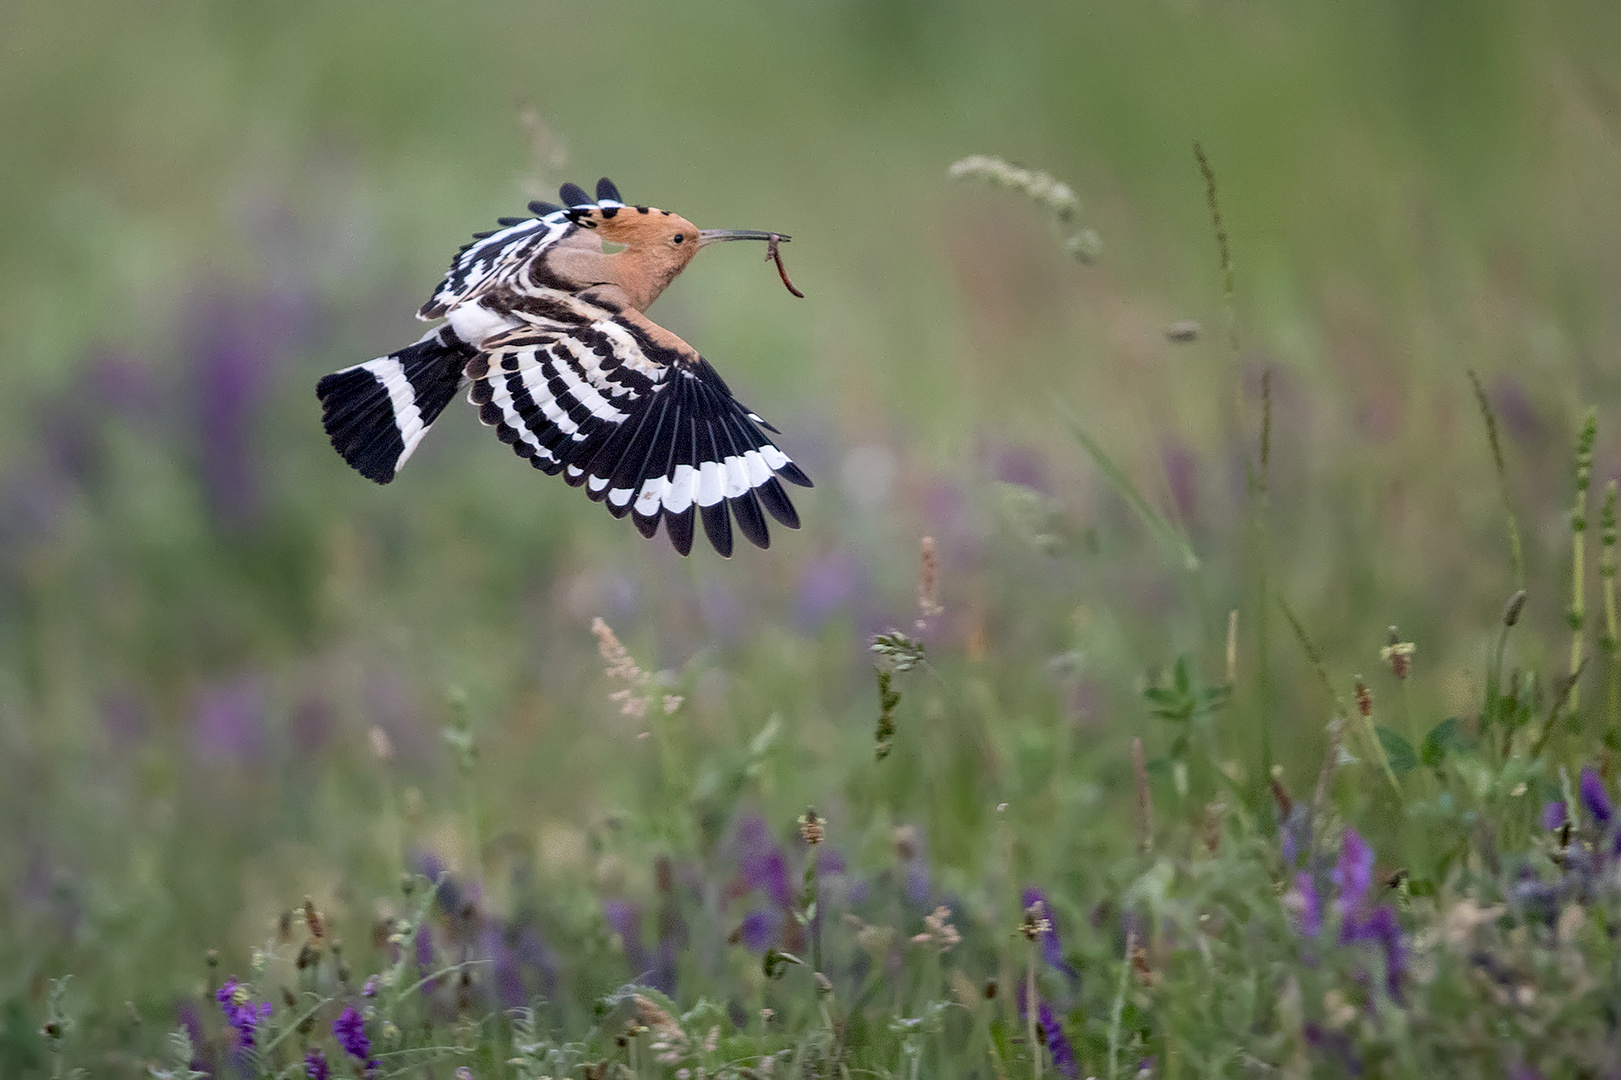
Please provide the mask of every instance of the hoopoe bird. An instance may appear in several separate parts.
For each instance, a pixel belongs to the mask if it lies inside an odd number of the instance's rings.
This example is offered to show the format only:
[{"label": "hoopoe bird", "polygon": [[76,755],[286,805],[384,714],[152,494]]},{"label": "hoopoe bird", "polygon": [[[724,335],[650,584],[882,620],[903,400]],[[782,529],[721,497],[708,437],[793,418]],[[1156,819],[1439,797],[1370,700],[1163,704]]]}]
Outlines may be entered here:
[{"label": "hoopoe bird", "polygon": [[[728,558],[733,551],[732,519],[749,542],[768,548],[769,530],[762,510],[788,529],[800,522],[781,480],[810,488],[812,482],[765,433],[778,430],[737,401],[716,370],[686,342],[643,313],[705,245],[734,240],[788,240],[787,236],[752,230],[702,230],[673,212],[623,202],[615,185],[603,177],[593,198],[572,182],[559,189],[563,205],[530,202],[533,219],[506,218],[462,248],[418,318],[445,321],[409,347],[323,377],[317,386],[325,428],[336,451],[362,475],[381,484],[390,482],[455,395],[465,387],[483,422],[535,468],[585,489],[617,519],[629,514],[644,536],[653,537],[661,521],[677,552],[689,554],[698,517],[713,548]],[[608,254],[603,241],[623,247]]]}]

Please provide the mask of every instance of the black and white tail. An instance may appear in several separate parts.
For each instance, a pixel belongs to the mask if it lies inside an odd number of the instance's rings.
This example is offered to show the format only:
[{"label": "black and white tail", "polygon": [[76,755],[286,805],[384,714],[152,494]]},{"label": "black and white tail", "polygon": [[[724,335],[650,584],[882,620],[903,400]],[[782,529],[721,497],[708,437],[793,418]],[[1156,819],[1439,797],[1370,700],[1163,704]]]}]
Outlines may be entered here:
[{"label": "black and white tail", "polygon": [[431,331],[414,344],[396,352],[325,376],[318,384],[317,393],[323,405],[323,424],[335,449],[360,474],[380,484],[390,482],[462,384],[464,367],[478,352],[459,338],[448,324]]}]

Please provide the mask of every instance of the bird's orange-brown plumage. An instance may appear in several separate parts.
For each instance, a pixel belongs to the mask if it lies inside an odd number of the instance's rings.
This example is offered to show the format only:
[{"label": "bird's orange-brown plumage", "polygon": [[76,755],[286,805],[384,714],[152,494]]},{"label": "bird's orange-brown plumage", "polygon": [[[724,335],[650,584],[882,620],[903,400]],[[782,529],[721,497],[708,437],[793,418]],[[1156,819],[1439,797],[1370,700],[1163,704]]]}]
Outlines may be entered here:
[{"label": "bird's orange-brown plumage", "polygon": [[[692,260],[701,245],[700,230],[683,216],[653,208],[629,206],[591,209],[574,214],[572,219],[580,229],[580,242],[555,247],[545,255],[551,270],[577,290],[605,283],[619,287],[636,310],[645,311]],[[587,237],[622,246],[623,250],[605,254],[600,242],[593,248]]]}]

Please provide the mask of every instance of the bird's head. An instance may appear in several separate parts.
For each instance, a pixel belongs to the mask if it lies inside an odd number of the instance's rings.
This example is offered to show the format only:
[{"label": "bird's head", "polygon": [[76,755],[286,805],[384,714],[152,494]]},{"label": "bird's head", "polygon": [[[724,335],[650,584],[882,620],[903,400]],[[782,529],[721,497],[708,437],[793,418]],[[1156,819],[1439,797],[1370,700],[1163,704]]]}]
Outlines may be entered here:
[{"label": "bird's head", "polygon": [[591,231],[605,243],[623,248],[612,255],[619,284],[634,298],[637,308],[645,308],[693,260],[700,248],[719,241],[737,240],[786,241],[789,237],[758,230],[702,230],[677,213],[652,207],[626,204],[620,198],[617,189],[606,177],[597,184],[597,198],[592,201],[580,187],[565,183],[560,192],[568,219],[582,229]]}]

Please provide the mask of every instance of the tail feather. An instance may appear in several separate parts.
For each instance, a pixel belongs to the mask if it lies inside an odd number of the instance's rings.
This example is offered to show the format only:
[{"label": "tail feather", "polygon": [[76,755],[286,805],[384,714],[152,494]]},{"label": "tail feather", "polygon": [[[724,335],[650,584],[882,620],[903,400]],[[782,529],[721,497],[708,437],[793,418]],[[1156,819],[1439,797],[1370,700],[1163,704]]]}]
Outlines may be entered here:
[{"label": "tail feather", "polygon": [[414,344],[396,352],[325,376],[316,387],[323,406],[323,424],[335,449],[357,472],[378,483],[388,483],[408,458],[446,405],[453,399],[462,380],[464,367],[477,353],[447,325],[430,332]]}]

